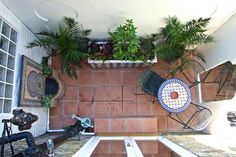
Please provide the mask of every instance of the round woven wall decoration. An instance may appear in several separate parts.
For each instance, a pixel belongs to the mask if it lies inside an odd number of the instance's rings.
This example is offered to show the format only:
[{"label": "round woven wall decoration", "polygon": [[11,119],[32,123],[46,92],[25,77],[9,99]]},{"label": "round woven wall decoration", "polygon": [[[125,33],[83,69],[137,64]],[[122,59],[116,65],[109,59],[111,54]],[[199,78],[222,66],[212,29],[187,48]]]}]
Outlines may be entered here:
[{"label": "round woven wall decoration", "polygon": [[39,73],[35,72],[37,71],[32,70],[29,74],[27,78],[27,86],[28,92],[31,97],[36,97],[41,98],[43,94],[42,83],[43,75]]}]

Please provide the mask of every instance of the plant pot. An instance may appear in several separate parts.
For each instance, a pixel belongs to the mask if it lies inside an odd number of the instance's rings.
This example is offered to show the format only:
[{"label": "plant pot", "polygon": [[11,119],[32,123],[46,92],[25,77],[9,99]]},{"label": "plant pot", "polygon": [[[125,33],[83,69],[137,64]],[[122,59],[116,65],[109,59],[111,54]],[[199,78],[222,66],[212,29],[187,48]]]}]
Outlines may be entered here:
[{"label": "plant pot", "polygon": [[[93,68],[124,68],[128,67],[129,68],[146,67],[147,65],[142,61],[132,61],[126,60],[128,61],[124,60],[105,60],[107,61],[99,60],[92,60],[88,59],[88,64]],[[157,59],[155,56],[155,59],[147,61],[149,62],[147,63],[157,63]]]}]

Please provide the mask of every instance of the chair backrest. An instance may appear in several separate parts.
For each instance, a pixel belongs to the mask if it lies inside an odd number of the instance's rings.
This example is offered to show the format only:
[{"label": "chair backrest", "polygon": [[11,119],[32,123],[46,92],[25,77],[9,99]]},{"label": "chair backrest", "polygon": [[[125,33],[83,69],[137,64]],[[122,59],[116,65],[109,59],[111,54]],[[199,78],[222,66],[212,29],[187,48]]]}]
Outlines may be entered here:
[{"label": "chair backrest", "polygon": [[164,78],[163,78],[159,75],[150,69],[146,69],[148,70],[145,70],[141,76],[140,81],[141,89],[146,93],[153,96],[157,96],[158,90],[160,86],[165,80]]},{"label": "chair backrest", "polygon": [[206,128],[211,121],[212,119],[212,112],[208,108],[192,103],[190,107],[183,112],[177,113],[170,113],[170,118],[171,118],[176,121],[182,124],[184,129],[192,129],[196,131],[200,131]]}]

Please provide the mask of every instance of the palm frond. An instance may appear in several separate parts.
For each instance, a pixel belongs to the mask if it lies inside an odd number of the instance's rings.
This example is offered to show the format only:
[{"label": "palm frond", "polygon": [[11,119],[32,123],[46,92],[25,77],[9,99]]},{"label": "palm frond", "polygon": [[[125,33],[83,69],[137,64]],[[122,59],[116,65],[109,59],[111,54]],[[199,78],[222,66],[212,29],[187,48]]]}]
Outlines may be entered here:
[{"label": "palm frond", "polygon": [[79,22],[74,20],[74,19],[69,17],[65,17],[64,19],[64,23],[60,25],[58,31],[56,32],[42,32],[38,33],[39,37],[38,39],[27,44],[27,48],[40,47],[46,47],[49,51],[49,55],[56,52],[57,56],[58,54],[61,59],[62,63],[62,72],[66,72],[69,76],[76,78],[76,72],[75,74],[76,67],[80,66],[80,62],[87,56],[85,52],[81,51],[80,45],[79,42],[87,36],[85,35],[89,33],[88,29],[86,33],[83,28],[83,27]]},{"label": "palm frond", "polygon": [[54,42],[55,44],[55,40],[51,38],[41,38],[39,39],[34,41],[27,44],[26,46],[27,48],[40,47],[44,47],[50,49],[51,49],[55,46]]}]

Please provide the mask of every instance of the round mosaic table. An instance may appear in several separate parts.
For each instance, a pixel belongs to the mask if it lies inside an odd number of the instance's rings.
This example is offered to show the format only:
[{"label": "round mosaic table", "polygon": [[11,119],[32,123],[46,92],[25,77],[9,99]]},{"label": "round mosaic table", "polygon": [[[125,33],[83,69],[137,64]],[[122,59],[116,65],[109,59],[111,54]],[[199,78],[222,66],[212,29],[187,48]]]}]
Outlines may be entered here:
[{"label": "round mosaic table", "polygon": [[192,96],[191,97],[191,92],[187,84],[180,80],[176,79],[171,79],[164,81],[159,88],[158,93],[158,99],[162,107],[169,112],[181,112],[185,110],[190,104]]}]

